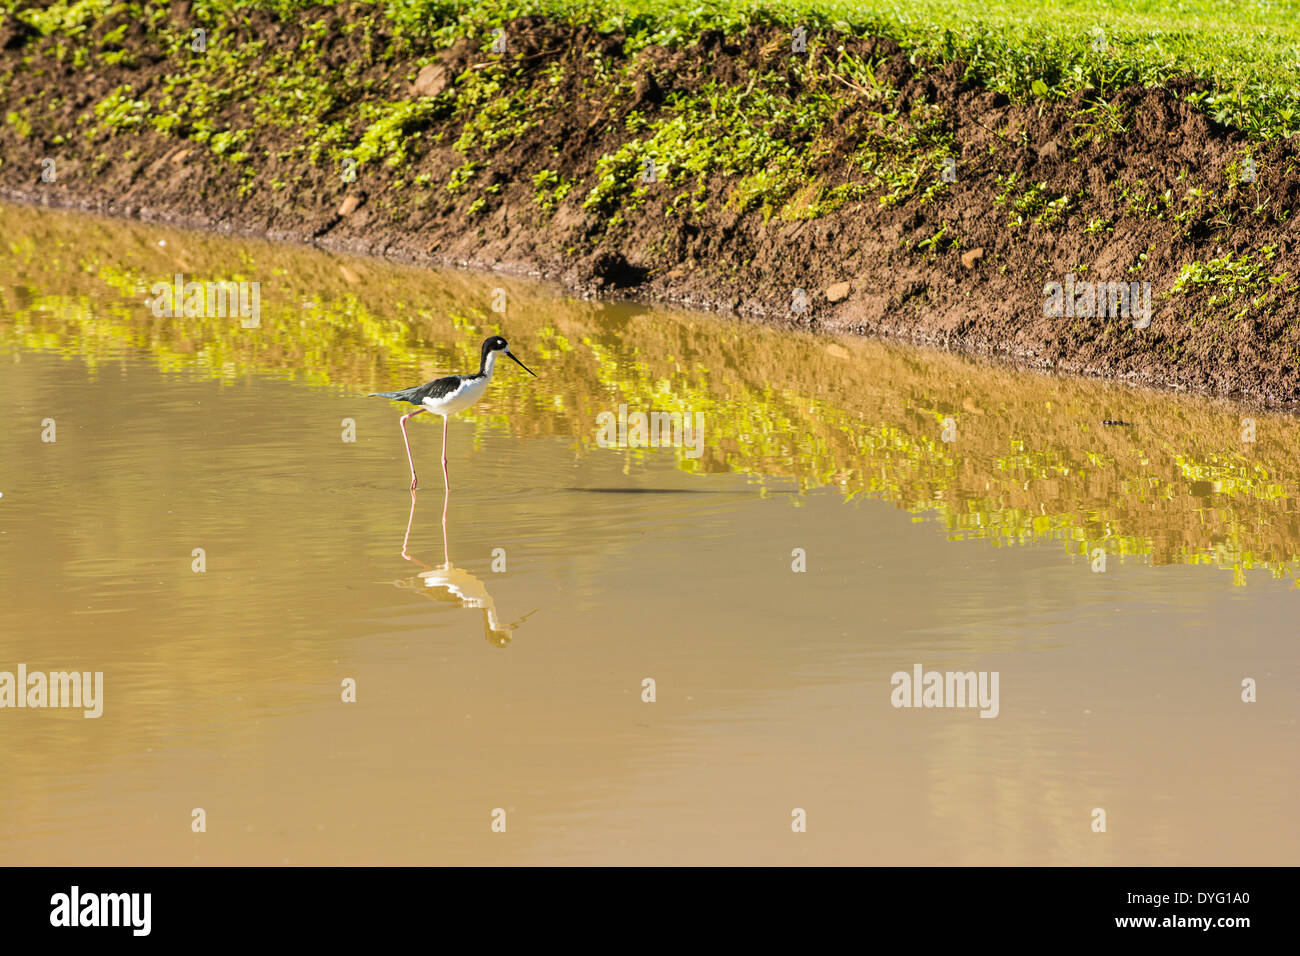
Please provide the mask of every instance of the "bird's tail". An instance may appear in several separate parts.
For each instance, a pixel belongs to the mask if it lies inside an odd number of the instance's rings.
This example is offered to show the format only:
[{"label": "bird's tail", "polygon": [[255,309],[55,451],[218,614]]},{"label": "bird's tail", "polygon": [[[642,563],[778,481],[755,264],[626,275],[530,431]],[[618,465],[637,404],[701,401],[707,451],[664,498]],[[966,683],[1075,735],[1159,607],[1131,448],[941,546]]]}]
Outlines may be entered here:
[{"label": "bird's tail", "polygon": [[371,393],[369,397],[382,397],[394,400],[405,401],[411,401],[414,393],[420,386],[413,386],[409,388],[393,392],[381,393]]}]

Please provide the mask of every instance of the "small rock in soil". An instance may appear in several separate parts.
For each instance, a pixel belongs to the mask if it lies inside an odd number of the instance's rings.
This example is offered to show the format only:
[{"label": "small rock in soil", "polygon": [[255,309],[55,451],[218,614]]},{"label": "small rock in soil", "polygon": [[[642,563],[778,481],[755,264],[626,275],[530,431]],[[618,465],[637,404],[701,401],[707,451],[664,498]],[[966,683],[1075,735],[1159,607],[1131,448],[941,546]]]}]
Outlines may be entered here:
[{"label": "small rock in soil", "polygon": [[429,97],[436,97],[446,90],[450,83],[450,74],[446,67],[435,63],[430,63],[421,68],[412,86],[412,90],[415,95]]}]

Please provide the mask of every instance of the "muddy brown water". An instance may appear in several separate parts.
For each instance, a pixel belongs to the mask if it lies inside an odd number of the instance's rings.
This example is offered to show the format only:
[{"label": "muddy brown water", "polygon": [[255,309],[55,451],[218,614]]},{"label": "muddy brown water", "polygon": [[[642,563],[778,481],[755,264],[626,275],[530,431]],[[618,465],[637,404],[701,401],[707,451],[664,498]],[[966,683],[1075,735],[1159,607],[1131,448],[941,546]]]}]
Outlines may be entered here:
[{"label": "muddy brown water", "polygon": [[[832,863],[1286,864],[1296,860],[1300,423],[1214,401],[1032,374],[879,343],[803,336],[633,305],[569,301],[549,288],[29,208],[0,206],[0,672],[103,672],[102,717],[71,708],[0,707],[0,862],[9,864]],[[481,404],[452,420],[445,542],[437,420],[409,423],[423,486],[413,505],[395,405],[365,396],[472,366],[479,340],[500,331],[539,378],[505,364]],[[183,279],[259,283],[256,326],[233,316],[155,316],[151,285]],[[598,423],[621,407],[701,415],[703,447],[603,448]],[[896,707],[895,674],[997,674],[996,717],[976,707]]]}]

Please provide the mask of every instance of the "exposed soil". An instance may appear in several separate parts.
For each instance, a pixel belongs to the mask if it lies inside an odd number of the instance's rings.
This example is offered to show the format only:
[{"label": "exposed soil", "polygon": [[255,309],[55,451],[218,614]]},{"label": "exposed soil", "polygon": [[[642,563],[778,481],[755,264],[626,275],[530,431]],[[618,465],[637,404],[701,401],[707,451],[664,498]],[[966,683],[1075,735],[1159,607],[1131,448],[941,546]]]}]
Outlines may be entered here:
[{"label": "exposed soil", "polygon": [[[1251,144],[1198,112],[1181,98],[1193,87],[1125,90],[1107,99],[1124,128],[1106,132],[1086,95],[1063,103],[1017,103],[965,80],[962,63],[918,67],[888,38],[836,38],[873,66],[877,80],[896,91],[890,106],[905,115],[919,103],[939,106],[955,139],[955,179],[928,199],[916,194],[893,206],[867,195],[816,216],[791,218],[736,207],[734,175],[713,171],[693,204],[671,209],[679,189],[666,182],[620,213],[621,223],[582,205],[597,178],[596,162],[631,140],[628,115],[656,116],[674,92],[699,91],[711,80],[743,87],[752,71],[776,70],[790,54],[785,35],[760,28],[737,38],[707,33],[691,46],[624,52],[622,37],[532,19],[510,24],[510,83],[526,85],[554,107],[541,120],[489,152],[470,189],[457,193],[441,187],[467,159],[454,145],[467,123],[453,108],[464,71],[493,68],[493,56],[469,40],[395,61],[383,59],[383,36],[327,33],[316,52],[324,70],[355,69],[378,103],[433,95],[448,106],[423,121],[400,167],[367,162],[354,183],[344,182],[335,164],[290,152],[299,139],[293,128],[256,128],[243,167],[190,139],[190,129],[102,128],[78,119],[124,83],[139,97],[159,94],[176,66],[139,23],[112,20],[90,27],[90,48],[129,51],[119,63],[78,68],[54,55],[55,43],[10,20],[0,30],[1,113],[24,109],[32,129],[0,124],[0,196],[266,236],[344,250],[556,278],[585,294],[632,295],[793,325],[885,336],[973,353],[1005,356],[1030,366],[1225,393],[1268,405],[1300,402],[1300,318],[1294,278],[1300,271],[1292,211],[1300,195],[1300,166],[1291,143]],[[1138,330],[1129,318],[1045,316],[1045,284],[1089,280],[1151,283],[1151,323]],[[848,87],[814,171],[830,187],[849,181],[849,159],[869,132],[864,95]],[[305,28],[257,11],[233,29],[240,39],[290,51],[303,42]],[[576,185],[550,208],[538,205],[534,176],[547,169]],[[249,123],[237,94],[220,104],[216,116],[230,129]],[[1184,265],[1206,263],[1205,282],[1172,292]],[[1054,213],[1023,188],[1043,182],[1043,197],[1071,197]],[[1249,150],[1257,176],[1239,183],[1231,172]],[[366,8],[339,7],[320,11],[347,23]],[[57,181],[41,181],[42,160],[56,159]],[[172,16],[187,29],[196,22],[185,3]],[[603,77],[630,63],[625,84]],[[416,175],[427,176],[434,189],[411,188]],[[419,68],[435,52],[436,66]]]}]

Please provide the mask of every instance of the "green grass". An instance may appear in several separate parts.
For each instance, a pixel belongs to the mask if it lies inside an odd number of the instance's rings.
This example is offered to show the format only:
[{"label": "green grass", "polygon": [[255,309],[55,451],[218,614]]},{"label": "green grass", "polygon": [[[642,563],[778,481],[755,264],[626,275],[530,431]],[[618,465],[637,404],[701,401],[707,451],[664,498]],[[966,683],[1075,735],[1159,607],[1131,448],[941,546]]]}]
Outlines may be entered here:
[{"label": "green grass", "polygon": [[[342,25],[346,8],[323,9],[301,0],[196,0],[194,14],[209,29],[206,53],[191,52],[189,30],[171,22],[169,4],[112,0],[58,0],[41,9],[16,9],[21,0],[0,0],[0,17],[18,17],[57,42],[56,57],[86,70],[118,52],[129,23],[142,22],[168,61],[169,74],[143,94],[121,85],[77,117],[87,139],[120,137],[119,154],[131,136],[148,130],[196,143],[240,172],[243,190],[268,150],[258,130],[279,127],[295,134],[277,156],[339,171],[369,164],[391,168],[394,193],[414,183],[423,202],[450,205],[466,194],[472,216],[493,209],[502,183],[492,160],[565,109],[562,92],[574,62],[553,49],[541,80],[509,56],[464,70],[446,96],[411,100],[402,81],[460,37],[486,49],[496,26],[535,13],[624,35],[628,54],[651,45],[690,46],[709,28],[735,33],[758,24],[779,29],[758,69],[669,94],[658,107],[630,110],[632,60],[586,51],[596,77],[564,95],[599,104],[626,140],[577,172],[530,171],[532,200],[542,215],[575,202],[616,230],[642,203],[658,201],[668,220],[701,212],[708,202],[785,221],[818,218],[849,203],[928,204],[948,188],[940,170],[958,156],[952,121],[942,106],[916,99],[905,109],[868,64],[837,48],[833,33],[892,36],[919,60],[964,61],[967,79],[1020,100],[1073,103],[1072,149],[1122,139],[1134,126],[1134,109],[1114,93],[1131,84],[1160,85],[1189,74],[1204,81],[1187,98],[1217,119],[1259,140],[1300,131],[1300,4],[1190,0],[1170,9],[1146,0],[1066,0],[1049,8],[1021,0],[784,0],[679,4],[663,0],[491,0],[466,6],[443,0],[384,0],[357,4],[375,15]],[[1217,243],[1244,217],[1285,219],[1291,214],[1255,192],[1257,150],[1247,142],[1220,179],[1157,189],[1140,179],[1117,185],[1120,210],[1078,224],[1091,233],[1109,232],[1126,216],[1169,223],[1182,236],[1210,234]],[[1049,183],[1022,181],[1003,167],[998,204],[1007,229],[1019,237],[1063,226],[1089,197]],[[263,40],[237,44],[231,24],[260,7],[301,22],[306,34],[295,49],[275,49]],[[64,136],[46,119],[54,101],[7,103],[4,128],[20,138]],[[411,166],[429,141],[453,147],[464,161],[435,179]],[[363,53],[328,66],[317,53],[332,32],[360,43]],[[918,248],[931,255],[962,245],[956,232],[939,223]],[[799,25],[807,29],[808,55],[783,52],[779,32]],[[1194,291],[1228,267],[1207,262],[1175,291]],[[96,18],[112,18],[106,46],[91,41]],[[1255,288],[1230,297],[1254,302],[1270,290]],[[846,156],[834,152],[845,139],[856,145]],[[391,64],[393,82],[373,78]],[[1009,144],[989,145],[990,157]]]},{"label": "green grass", "polygon": [[[959,58],[968,63],[968,78],[1019,97],[1061,98],[1086,88],[1105,93],[1134,83],[1156,85],[1185,74],[1208,80],[1212,88],[1193,96],[1195,104],[1221,122],[1262,138],[1300,132],[1300,3],[1236,2],[1232,0],[1185,0],[1174,7],[1158,0],[1060,0],[1049,5],[1018,0],[950,0],[780,0],[774,3],[724,2],[680,4],[673,0],[487,0],[459,14],[455,27],[444,22],[452,5],[439,0],[390,0],[385,6],[400,30],[416,36],[449,36],[459,29],[484,29],[523,14],[541,14],[589,22],[628,34],[631,49],[652,44],[690,44],[708,27],[733,32],[756,22],[803,26],[811,33],[837,27],[859,34],[875,33],[893,37],[914,53],[943,62]],[[1097,30],[1105,37],[1104,49],[1095,49]]]},{"label": "green grass", "polygon": [[[1057,100],[1088,90],[1074,145],[1124,135],[1132,118],[1109,100],[1115,90],[1133,84],[1160,85],[1177,76],[1201,77],[1204,89],[1187,94],[1197,108],[1259,140],[1300,131],[1300,4],[1191,0],[1173,6],[1142,0],[1064,0],[1049,7],[1023,0],[803,0],[699,2],[685,5],[671,0],[490,0],[466,6],[445,0],[374,0],[378,21],[350,25],[380,59],[422,55],[468,34],[485,46],[494,28],[519,16],[539,14],[625,33],[628,53],[652,44],[691,45],[706,28],[734,33],[757,23],[806,28],[811,49],[828,42],[827,30],[892,36],[917,58],[965,61],[967,79],[1021,99]],[[951,148],[941,111],[892,113],[870,70],[841,56],[831,78],[882,111],[869,113],[866,142],[852,159],[850,181],[829,183],[815,175],[822,132],[838,104],[832,89],[783,90],[767,76],[752,76],[745,91],[720,85],[704,96],[671,100],[654,120],[635,113],[624,121],[635,139],[601,161],[584,205],[616,220],[651,193],[639,175],[649,160],[665,171],[671,212],[698,202],[705,177],[721,171],[739,179],[727,202],[742,211],[759,207],[765,217],[811,218],[872,195],[887,203],[933,198],[944,188],[933,172]],[[207,54],[188,57],[189,32],[171,26],[165,3],[59,0],[43,8],[17,10],[19,0],[0,0],[0,17],[16,16],[61,42],[59,55],[81,65],[121,54],[84,43],[95,19],[112,16],[150,23],[183,71],[172,76],[164,95],[146,103],[116,91],[83,120],[110,134],[146,125],[202,143],[224,159],[246,158],[239,148],[259,124],[289,127],[302,132],[300,150],[338,165],[346,158],[401,167],[411,142],[442,107],[425,101],[350,104],[374,98],[352,63],[328,75],[314,57],[328,20],[312,20],[299,51],[268,56],[262,42],[237,46],[210,29]],[[481,162],[543,120],[556,103],[512,86],[508,68],[458,77],[454,110],[465,126],[455,145],[468,162]],[[304,0],[197,0],[195,16],[216,27],[259,7],[297,18],[315,5]],[[1048,225],[1068,210],[1071,199],[1029,195],[1012,223]],[[221,129],[212,121],[216,109],[229,99],[254,103],[246,129]],[[1163,218],[1169,197],[1133,196],[1135,209]],[[9,123],[30,136],[26,117]],[[810,57],[790,57],[797,71]],[[627,80],[611,74],[608,86]]]},{"label": "green grass", "polygon": [[[951,153],[953,138],[942,109],[918,103],[906,116],[886,106],[895,91],[874,88],[855,122],[862,142],[843,171],[850,181],[831,184],[819,173],[842,131],[832,121],[845,102],[845,85],[856,90],[871,71],[855,58],[841,54],[830,68],[805,56],[764,72],[752,70],[734,87],[710,80],[700,91],[670,95],[656,118],[639,120],[644,133],[596,162],[596,182],[584,199],[584,207],[610,216],[634,208],[657,190],[666,193],[670,215],[701,205],[709,179],[719,173],[735,179],[726,204],[739,212],[759,209],[765,219],[803,220],[824,215],[847,202],[876,195],[883,204],[895,204],[924,190],[926,199],[938,192],[940,160]],[[798,85],[791,87],[788,74],[796,76]]]},{"label": "green grass", "polygon": [[[802,24],[812,36],[833,27],[894,37],[914,53],[939,60],[964,59],[971,79],[1017,96],[1063,97],[1084,87],[1106,92],[1131,83],[1159,84],[1174,76],[1190,74],[1211,81],[1212,88],[1194,96],[1195,104],[1222,122],[1263,138],[1300,130],[1300,3],[1185,0],[1174,5],[1156,0],[1060,0],[1049,5],[1018,0],[778,0],[774,2],[679,2],[672,0],[488,0],[465,7],[445,0],[377,0],[397,37],[440,46],[467,32],[485,38],[490,28],[520,15],[539,14],[596,24],[603,30],[627,33],[630,49],[653,44],[692,44],[703,29],[739,30],[752,23]],[[94,18],[122,5],[156,18],[163,8],[158,3],[117,4],[109,0],[59,0],[45,8],[23,10],[19,15],[44,33],[76,38]],[[195,12],[214,17],[259,7],[295,14],[314,5],[302,0],[198,0]],[[0,13],[12,16],[18,0],[0,0]],[[1098,32],[1105,36],[1105,49],[1095,49]]]}]

